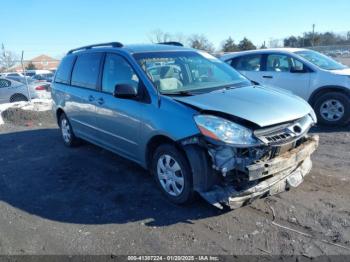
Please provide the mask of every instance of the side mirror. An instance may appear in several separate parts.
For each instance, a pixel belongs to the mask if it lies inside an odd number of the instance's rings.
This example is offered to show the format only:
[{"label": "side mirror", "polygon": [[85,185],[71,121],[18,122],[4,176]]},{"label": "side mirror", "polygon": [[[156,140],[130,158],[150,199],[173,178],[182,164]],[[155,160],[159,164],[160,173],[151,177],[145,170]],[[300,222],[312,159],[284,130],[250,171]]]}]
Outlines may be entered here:
[{"label": "side mirror", "polygon": [[119,98],[133,98],[137,97],[138,93],[138,91],[137,87],[135,87],[129,84],[117,84],[115,87],[114,91],[113,96]]},{"label": "side mirror", "polygon": [[293,67],[290,69],[290,73],[304,73],[307,71],[303,68],[297,68]]}]

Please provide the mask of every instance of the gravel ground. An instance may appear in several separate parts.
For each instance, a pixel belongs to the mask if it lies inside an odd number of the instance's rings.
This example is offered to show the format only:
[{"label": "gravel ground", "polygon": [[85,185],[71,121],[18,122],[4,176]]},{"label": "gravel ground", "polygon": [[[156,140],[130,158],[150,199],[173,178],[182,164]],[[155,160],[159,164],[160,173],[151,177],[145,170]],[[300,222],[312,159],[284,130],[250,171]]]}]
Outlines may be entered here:
[{"label": "gravel ground", "polygon": [[59,130],[49,113],[38,112],[27,120],[19,119],[11,113],[5,118],[5,124],[0,127],[0,254],[177,254],[299,254],[309,257],[327,254],[350,254],[350,149],[350,128],[338,129],[325,129],[317,128],[312,131],[320,135],[320,146],[313,158],[314,168],[300,187],[291,191],[263,200],[259,200],[248,206],[232,211],[221,211],[212,207],[200,198],[189,206],[177,206],[170,203],[162,197],[154,182],[147,172],[133,163],[95,146],[85,143],[78,148],[70,149],[65,147],[61,141]]}]

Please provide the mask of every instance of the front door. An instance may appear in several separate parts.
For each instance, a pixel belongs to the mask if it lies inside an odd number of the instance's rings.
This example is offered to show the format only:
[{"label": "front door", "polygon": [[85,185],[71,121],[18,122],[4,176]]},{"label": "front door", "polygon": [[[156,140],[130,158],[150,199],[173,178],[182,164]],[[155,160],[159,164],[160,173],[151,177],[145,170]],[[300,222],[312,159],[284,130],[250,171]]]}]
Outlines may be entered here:
[{"label": "front door", "polygon": [[99,142],[104,146],[125,156],[134,159],[136,158],[139,141],[141,106],[141,102],[133,99],[125,99],[117,98],[112,95],[117,84],[126,84],[138,87],[140,82],[138,77],[129,63],[121,56],[117,54],[111,53],[110,54],[106,54],[102,77],[101,92],[97,98],[96,111],[96,123]]},{"label": "front door", "polygon": [[306,68],[304,64],[298,60],[288,55],[282,54],[266,54],[266,63],[265,70],[262,75],[262,84],[269,86],[272,86],[288,90],[297,95],[305,99],[307,98],[310,81],[310,72]]}]

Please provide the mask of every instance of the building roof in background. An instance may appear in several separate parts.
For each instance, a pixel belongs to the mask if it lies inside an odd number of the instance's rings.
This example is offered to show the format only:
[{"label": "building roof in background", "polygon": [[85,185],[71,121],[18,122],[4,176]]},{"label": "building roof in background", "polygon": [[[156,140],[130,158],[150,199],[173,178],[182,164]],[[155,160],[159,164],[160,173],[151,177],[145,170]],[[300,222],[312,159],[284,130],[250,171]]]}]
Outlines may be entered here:
[{"label": "building roof in background", "polygon": [[43,54],[41,55],[40,55],[29,60],[30,61],[33,63],[37,62],[48,61],[60,61],[58,60],[53,58],[47,55]]},{"label": "building roof in background", "polygon": [[[41,70],[56,70],[60,62],[60,60],[56,59],[44,54],[40,55],[31,59],[24,61],[24,67],[27,67],[29,63],[31,63],[35,65],[36,69]],[[19,63],[14,66],[8,69],[7,71],[11,71],[22,72],[22,65]]]}]

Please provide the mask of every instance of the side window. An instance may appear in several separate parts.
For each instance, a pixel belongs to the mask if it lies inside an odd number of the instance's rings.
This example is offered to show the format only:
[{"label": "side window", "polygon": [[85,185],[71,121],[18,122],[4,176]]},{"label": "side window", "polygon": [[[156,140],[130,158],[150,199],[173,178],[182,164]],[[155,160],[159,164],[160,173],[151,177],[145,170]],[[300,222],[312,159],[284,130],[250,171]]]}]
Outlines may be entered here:
[{"label": "side window", "polygon": [[292,66],[292,60],[290,56],[277,54],[271,54],[267,56],[266,67],[266,71],[283,72],[290,72],[290,70]]},{"label": "side window", "polygon": [[11,82],[5,79],[0,79],[0,88],[4,88],[9,87],[11,86]]},{"label": "side window", "polygon": [[97,85],[98,78],[100,65],[102,54],[103,53],[88,53],[80,55],[79,55],[75,63],[72,75],[72,79],[71,83],[72,85],[91,89],[96,89]]},{"label": "side window", "polygon": [[260,71],[261,67],[261,55],[246,55],[248,56],[244,56],[234,59],[233,59],[231,64],[236,70],[243,71]]},{"label": "side window", "polygon": [[302,71],[306,69],[306,65],[304,68],[304,64],[298,60],[293,58],[291,58],[292,66],[293,69],[295,70]]},{"label": "side window", "polygon": [[[75,60],[76,56],[72,55],[71,56],[67,56],[62,60],[58,69],[56,73],[55,82],[59,83],[68,84],[70,83],[70,76],[73,64]],[[33,76],[35,79],[35,73],[30,72],[32,73],[27,73],[28,76]]]},{"label": "side window", "polygon": [[102,91],[113,94],[116,84],[128,84],[133,86],[137,88],[139,83],[139,79],[130,64],[122,57],[116,54],[107,54],[106,57],[103,71],[102,84]]}]

